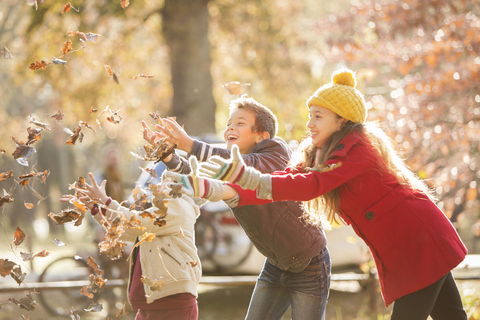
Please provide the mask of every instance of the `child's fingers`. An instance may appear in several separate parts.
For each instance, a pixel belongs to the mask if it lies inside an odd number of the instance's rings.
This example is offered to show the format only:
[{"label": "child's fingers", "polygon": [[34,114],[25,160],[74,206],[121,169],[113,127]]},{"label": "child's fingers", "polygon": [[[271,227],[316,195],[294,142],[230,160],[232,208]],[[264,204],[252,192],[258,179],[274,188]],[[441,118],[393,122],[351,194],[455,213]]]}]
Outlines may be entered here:
[{"label": "child's fingers", "polygon": [[182,175],[166,170],[168,171],[164,171],[162,175],[162,181],[168,178],[170,178],[174,180],[179,182],[181,181]]},{"label": "child's fingers", "polygon": [[229,161],[219,157],[215,156],[211,157],[210,156],[209,162],[204,164],[207,164],[219,166],[221,167],[228,164],[229,162]]},{"label": "child's fingers", "polygon": [[169,129],[171,130],[174,129],[178,131],[183,131],[183,129],[178,123],[175,119],[171,118],[167,118],[163,120],[169,125]]},{"label": "child's fingers", "polygon": [[189,160],[192,172],[194,175],[197,171],[198,167],[198,162],[195,156],[190,156]]},{"label": "child's fingers", "polygon": [[234,162],[240,162],[241,158],[242,160],[241,155],[239,149],[237,145],[233,145],[232,149],[232,153],[231,157]]},{"label": "child's fingers", "polygon": [[215,179],[219,172],[218,170],[211,170],[203,167],[203,163],[202,165],[197,171],[200,176],[203,177],[214,179]]},{"label": "child's fingers", "polygon": [[92,187],[94,187],[98,188],[98,185],[94,176],[92,172],[89,172],[88,174],[92,184]]}]

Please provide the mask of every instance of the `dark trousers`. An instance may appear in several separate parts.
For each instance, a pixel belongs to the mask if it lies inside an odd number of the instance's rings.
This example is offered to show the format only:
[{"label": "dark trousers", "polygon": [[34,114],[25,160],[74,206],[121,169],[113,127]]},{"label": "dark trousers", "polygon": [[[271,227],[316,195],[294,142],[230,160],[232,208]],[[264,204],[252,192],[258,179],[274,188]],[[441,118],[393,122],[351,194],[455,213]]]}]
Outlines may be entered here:
[{"label": "dark trousers", "polygon": [[464,310],[460,295],[454,279],[450,271],[449,273],[433,284],[427,287],[397,299],[394,304],[391,320],[426,320],[429,315],[435,320],[467,320],[467,316]]}]

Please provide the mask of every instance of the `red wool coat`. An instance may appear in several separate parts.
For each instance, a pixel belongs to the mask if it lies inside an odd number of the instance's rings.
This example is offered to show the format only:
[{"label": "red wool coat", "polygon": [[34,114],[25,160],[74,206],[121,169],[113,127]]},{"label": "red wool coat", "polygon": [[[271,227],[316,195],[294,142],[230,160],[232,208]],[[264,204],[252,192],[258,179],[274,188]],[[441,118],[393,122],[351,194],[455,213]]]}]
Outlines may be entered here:
[{"label": "red wool coat", "polygon": [[[421,289],[435,282],[459,264],[465,257],[467,250],[450,221],[438,207],[422,193],[402,186],[393,175],[386,171],[384,162],[371,146],[365,143],[365,135],[358,133],[353,133],[346,136],[338,146],[326,163],[328,165],[337,165],[333,170],[321,172],[295,173],[289,170],[272,173],[273,202],[286,200],[303,201],[311,200],[338,187],[340,202],[339,207],[340,215],[346,223],[352,226],[358,236],[362,238],[370,248],[376,264],[384,301],[387,306],[402,296]],[[239,205],[261,204],[272,200],[258,200],[255,193],[235,187],[241,198]]]}]

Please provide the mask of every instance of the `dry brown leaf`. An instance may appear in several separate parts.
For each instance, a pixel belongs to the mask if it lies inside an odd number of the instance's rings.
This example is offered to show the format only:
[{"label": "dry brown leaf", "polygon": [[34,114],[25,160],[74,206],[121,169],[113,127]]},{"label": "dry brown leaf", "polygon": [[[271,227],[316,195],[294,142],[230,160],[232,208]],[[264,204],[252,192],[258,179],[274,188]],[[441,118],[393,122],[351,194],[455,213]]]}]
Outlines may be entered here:
[{"label": "dry brown leaf", "polygon": [[22,270],[20,265],[16,265],[12,270],[11,274],[10,274],[11,276],[17,283],[19,285],[24,281],[26,274],[27,273],[22,273]]},{"label": "dry brown leaf", "polygon": [[16,263],[7,259],[0,259],[0,275],[3,277],[9,276],[15,266],[17,265]]},{"label": "dry brown leaf", "polygon": [[8,194],[4,189],[4,194],[1,198],[0,196],[0,207],[1,207],[6,203],[10,203],[14,201],[14,199],[10,196],[12,195]]},{"label": "dry brown leaf", "polygon": [[63,43],[61,50],[63,54],[62,57],[62,58],[66,56],[65,55],[72,51],[72,42],[70,39]]},{"label": "dry brown leaf", "polygon": [[79,9],[74,8],[71,4],[72,3],[68,3],[63,7],[62,14],[69,12],[70,9],[72,9],[78,12],[79,12]]},{"label": "dry brown leaf", "polygon": [[36,61],[30,64],[29,69],[34,70],[43,69],[41,70],[46,70],[46,67],[51,63],[48,63],[42,60],[43,61]]},{"label": "dry brown leaf", "polygon": [[81,127],[79,124],[74,130],[74,132],[70,131],[68,128],[64,128],[64,130],[65,132],[70,134],[71,135],[69,140],[66,143],[66,144],[71,145],[75,145],[75,144],[78,139],[81,143],[82,139],[81,138],[83,134],[82,132],[81,134]]},{"label": "dry brown leaf", "polygon": [[33,209],[34,207],[35,206],[31,203],[27,203],[25,202],[24,204],[27,209]]},{"label": "dry brown leaf", "polygon": [[88,285],[86,285],[80,290],[80,294],[84,295],[91,299],[94,297],[93,293],[90,292]]},{"label": "dry brown leaf", "polygon": [[142,243],[146,241],[149,242],[153,241],[156,237],[155,234],[147,232],[145,232],[140,238],[140,240],[136,243],[134,247],[137,247]]},{"label": "dry brown leaf", "polygon": [[26,2],[27,4],[35,7],[35,10],[39,9],[38,8],[38,4],[37,0],[26,0]]},{"label": "dry brown leaf", "polygon": [[130,2],[129,0],[120,0],[121,5],[123,9],[125,9],[129,6]]},{"label": "dry brown leaf", "polygon": [[223,86],[228,92],[229,94],[236,95],[242,95],[243,93],[243,87],[246,86],[250,86],[250,84],[249,83],[243,84],[237,81],[233,81],[225,84]]},{"label": "dry brown leaf", "polygon": [[6,181],[7,180],[12,177],[13,177],[13,170],[8,171],[10,172],[4,172],[0,173],[0,182]]},{"label": "dry brown leaf", "polygon": [[104,67],[109,75],[112,79],[114,81],[118,84],[119,84],[118,78],[117,77],[115,73],[114,73],[112,68],[108,65],[104,65]]},{"label": "dry brown leaf", "polygon": [[149,280],[148,275],[142,275],[140,281],[141,279],[141,282],[149,286],[151,291],[161,291],[165,285],[166,284],[166,280],[162,277],[155,279],[150,279]]},{"label": "dry brown leaf", "polygon": [[133,78],[135,80],[139,78],[154,78],[154,76],[152,75],[146,75],[141,73],[141,74],[138,75]]},{"label": "dry brown leaf", "polygon": [[6,46],[3,47],[5,48],[1,51],[2,55],[3,53],[4,59],[8,59],[13,60],[13,56],[12,55]]},{"label": "dry brown leaf", "polygon": [[26,234],[24,232],[21,228],[17,226],[16,230],[14,234],[13,243],[15,246],[19,246],[24,240],[26,238]]},{"label": "dry brown leaf", "polygon": [[93,272],[97,274],[98,275],[103,275],[104,273],[104,272],[96,262],[95,258],[89,257],[87,259],[87,264],[92,268]]},{"label": "dry brown leaf", "polygon": [[50,117],[58,121],[62,120],[64,116],[63,112],[62,114],[60,110],[58,110],[57,113],[51,115]]},{"label": "dry brown leaf", "polygon": [[59,214],[55,214],[51,212],[49,213],[49,217],[59,225],[69,222],[75,221],[76,226],[80,225],[84,217],[84,214],[78,212],[71,208],[69,208],[62,210]]},{"label": "dry brown leaf", "polygon": [[[35,310],[35,305],[37,304],[35,300],[34,301],[31,295],[31,292],[29,292],[25,297],[18,300],[13,298],[9,298],[8,301],[11,303],[15,304],[21,308],[27,310],[27,311],[31,311]],[[38,292],[33,292],[36,293]]]},{"label": "dry brown leaf", "polygon": [[68,245],[66,244],[62,241],[58,239],[54,239],[54,241],[53,241],[55,245],[59,247],[66,246]]},{"label": "dry brown leaf", "polygon": [[48,131],[52,130],[51,129],[50,125],[40,122],[35,120],[35,118],[31,117],[30,118],[29,124],[30,123],[34,124]]}]

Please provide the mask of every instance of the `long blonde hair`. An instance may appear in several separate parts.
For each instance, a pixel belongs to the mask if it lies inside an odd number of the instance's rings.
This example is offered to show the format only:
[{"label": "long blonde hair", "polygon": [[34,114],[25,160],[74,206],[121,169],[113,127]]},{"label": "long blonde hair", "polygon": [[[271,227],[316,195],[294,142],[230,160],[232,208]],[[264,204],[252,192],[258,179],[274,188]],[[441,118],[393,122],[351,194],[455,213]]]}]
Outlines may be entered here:
[{"label": "long blonde hair", "polygon": [[[424,192],[430,199],[435,200],[433,195],[424,182],[419,179],[406,165],[394,148],[393,143],[384,131],[380,128],[376,122],[366,122],[361,124],[348,121],[339,131],[334,133],[321,151],[317,163],[324,164],[340,142],[349,134],[357,132],[362,133],[367,137],[365,143],[369,143],[385,162],[386,170],[394,175],[402,185]],[[340,203],[337,189],[333,189],[325,194],[309,201],[304,201],[302,205],[306,215],[306,219],[313,223],[325,225],[325,219],[330,223],[334,222],[338,223],[337,217],[338,209]],[[301,142],[297,151],[292,158],[289,166],[294,169],[301,168],[304,170],[308,167],[313,167],[317,150],[317,147],[313,145],[310,137],[307,137]]]}]

